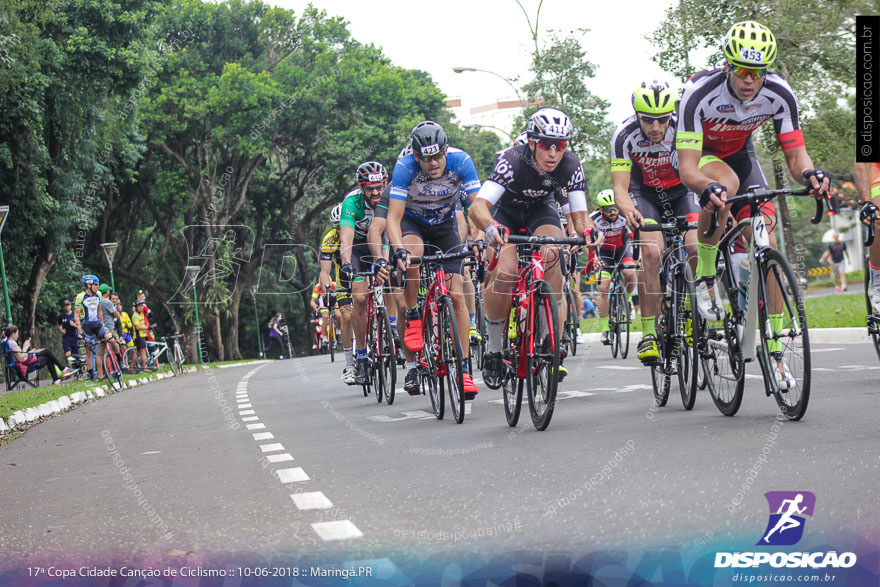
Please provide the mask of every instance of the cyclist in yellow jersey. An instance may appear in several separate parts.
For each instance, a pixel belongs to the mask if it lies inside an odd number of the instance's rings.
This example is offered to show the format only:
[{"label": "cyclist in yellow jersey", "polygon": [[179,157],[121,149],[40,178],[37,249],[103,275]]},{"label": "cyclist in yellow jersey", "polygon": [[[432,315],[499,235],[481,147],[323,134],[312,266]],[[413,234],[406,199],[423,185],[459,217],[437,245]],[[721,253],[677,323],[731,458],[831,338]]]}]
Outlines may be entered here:
[{"label": "cyclist in yellow jersey", "polygon": [[355,385],[355,370],[353,348],[353,333],[351,323],[351,313],[352,299],[350,291],[350,284],[343,280],[339,273],[341,267],[339,225],[342,212],[341,202],[331,210],[330,217],[333,228],[325,234],[322,240],[321,249],[319,283],[328,291],[334,289],[334,284],[338,285],[336,299],[339,310],[338,319],[339,319],[346,364],[341,378],[347,385]]},{"label": "cyclist in yellow jersey", "polygon": [[[860,220],[866,222],[872,217],[880,219],[880,179],[880,163],[855,163],[854,178],[861,202]],[[870,271],[868,295],[875,313],[880,312],[880,235],[877,235],[869,250],[869,266],[866,270]],[[875,230],[880,230],[880,221],[875,220]]]}]

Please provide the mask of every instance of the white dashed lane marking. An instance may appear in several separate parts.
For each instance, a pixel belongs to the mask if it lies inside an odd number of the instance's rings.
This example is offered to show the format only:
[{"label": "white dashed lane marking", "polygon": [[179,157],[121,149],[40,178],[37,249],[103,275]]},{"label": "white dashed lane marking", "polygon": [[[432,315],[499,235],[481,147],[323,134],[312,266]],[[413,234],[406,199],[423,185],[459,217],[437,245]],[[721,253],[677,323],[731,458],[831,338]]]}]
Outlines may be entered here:
[{"label": "white dashed lane marking", "polygon": [[341,540],[359,538],[363,536],[362,532],[349,520],[341,520],[339,521],[323,522],[310,524],[312,527],[321,538],[326,541]]},{"label": "white dashed lane marking", "polygon": [[332,507],[332,503],[322,492],[318,491],[316,492],[310,492],[291,494],[291,498],[299,510],[324,509],[328,509]]},{"label": "white dashed lane marking", "polygon": [[[335,520],[332,521],[312,523],[311,526],[323,541],[335,541],[359,538],[364,535],[351,520]],[[299,510],[325,510],[333,507],[332,503],[321,490],[290,494],[290,498]],[[237,387],[236,398],[238,402],[239,416],[242,422],[253,422],[259,420],[249,398],[247,381],[258,369],[254,369],[241,379]],[[281,443],[268,443],[258,445],[262,453],[277,453],[265,455],[266,460],[271,463],[280,463],[294,461],[294,456],[286,452],[275,452],[286,450]],[[298,483],[312,480],[301,467],[292,467],[273,471],[282,484]],[[274,435],[269,432],[251,433],[255,441],[274,439]],[[419,411],[410,413],[403,418],[415,417],[420,419],[426,416],[433,418],[433,414]],[[264,423],[245,424],[248,430],[261,430],[266,428]],[[472,405],[467,404],[466,413]]]},{"label": "white dashed lane marking", "polygon": [[266,458],[268,462],[274,463],[290,461],[294,460],[293,456],[288,453],[269,455]]},{"label": "white dashed lane marking", "polygon": [[295,467],[293,468],[283,469],[275,471],[281,483],[290,483],[301,482],[310,480],[310,478],[301,467]]}]

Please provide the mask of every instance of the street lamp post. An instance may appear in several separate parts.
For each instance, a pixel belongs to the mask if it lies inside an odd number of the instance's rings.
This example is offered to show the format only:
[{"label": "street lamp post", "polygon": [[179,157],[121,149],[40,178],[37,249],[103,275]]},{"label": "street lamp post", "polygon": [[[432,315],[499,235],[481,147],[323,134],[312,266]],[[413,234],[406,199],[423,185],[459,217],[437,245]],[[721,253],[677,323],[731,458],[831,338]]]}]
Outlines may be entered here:
[{"label": "street lamp post", "polygon": [[118,247],[118,243],[114,242],[110,243],[103,243],[100,245],[103,250],[109,266],[111,282],[111,291],[115,292],[115,284],[113,270],[113,260],[116,251]]},{"label": "street lamp post", "polygon": [[254,304],[255,311],[255,315],[256,335],[258,340],[259,356],[261,359],[265,355],[263,354],[262,339],[260,331],[260,322],[258,313],[258,309],[256,299],[256,295],[258,288],[257,284],[250,286],[250,292],[252,296]]},{"label": "street lamp post", "polygon": [[193,265],[184,267],[188,277],[192,281],[193,298],[195,309],[196,331],[198,350],[198,354],[199,364],[203,363],[202,345],[198,309],[196,285],[198,274],[201,268],[200,266]]},{"label": "street lamp post", "polygon": [[[2,240],[0,240],[0,273],[2,273],[2,277],[5,305],[6,315],[5,317],[8,322],[12,322],[11,309],[5,270],[5,263],[2,250]],[[2,230],[9,212],[9,205],[5,206],[0,206],[0,234],[2,234]]]},{"label": "street lamp post", "polygon": [[453,71],[457,73],[470,72],[479,72],[491,74],[501,79],[511,87],[515,93],[519,101],[523,113],[528,105],[526,101],[525,102],[517,89],[510,80],[504,76],[493,71],[469,67],[454,67]]}]

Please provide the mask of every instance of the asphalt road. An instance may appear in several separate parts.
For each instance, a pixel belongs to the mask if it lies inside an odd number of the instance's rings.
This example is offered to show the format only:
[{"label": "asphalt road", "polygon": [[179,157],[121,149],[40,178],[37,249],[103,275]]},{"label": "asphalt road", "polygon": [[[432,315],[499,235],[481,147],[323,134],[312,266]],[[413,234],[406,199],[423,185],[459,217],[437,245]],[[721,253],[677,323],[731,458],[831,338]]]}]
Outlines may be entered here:
[{"label": "asphalt road", "polygon": [[399,583],[429,562],[442,570],[448,557],[486,559],[515,551],[580,553],[620,549],[646,552],[660,547],[686,553],[730,547],[752,548],[767,524],[766,490],[807,490],[817,495],[817,511],[810,523],[809,544],[833,544],[843,535],[877,546],[880,505],[877,410],[880,405],[880,362],[869,344],[814,345],[813,391],[807,416],[800,423],[775,420],[775,401],[764,396],[757,366],[752,364],[742,409],[735,418],[720,416],[706,392],[700,392],[694,411],[684,411],[674,389],[667,408],[654,407],[648,371],[634,360],[634,341],[629,360],[612,359],[606,347],[581,345],[578,355],[567,360],[570,376],[560,387],[560,401],[548,431],[534,431],[525,406],[518,428],[507,427],[499,394],[482,386],[462,425],[434,419],[427,397],[411,397],[399,390],[394,406],[381,405],[338,380],[342,364],[316,357],[202,372],[137,388],[87,405],[35,427],[0,450],[0,584],[12,584],[26,566],[126,565],[144,567],[158,563],[233,567],[304,559],[340,564],[366,560]]}]

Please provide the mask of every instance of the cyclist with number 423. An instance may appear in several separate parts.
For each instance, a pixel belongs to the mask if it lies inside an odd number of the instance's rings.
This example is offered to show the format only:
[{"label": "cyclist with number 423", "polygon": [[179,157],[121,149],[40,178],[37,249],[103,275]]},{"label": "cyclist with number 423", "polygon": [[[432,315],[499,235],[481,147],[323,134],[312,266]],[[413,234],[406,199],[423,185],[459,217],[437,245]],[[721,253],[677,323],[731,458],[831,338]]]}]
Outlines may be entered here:
[{"label": "cyclist with number 423", "polygon": [[[509,148],[500,153],[493,171],[472,203],[470,215],[478,229],[485,230],[486,245],[502,244],[499,261],[489,277],[489,284],[484,293],[485,310],[488,323],[488,341],[483,374],[486,385],[495,390],[501,387],[504,367],[501,353],[509,316],[513,286],[517,277],[516,247],[504,244],[511,231],[527,230],[534,236],[564,237],[554,199],[559,192],[567,192],[573,232],[584,235],[586,228],[593,228],[593,223],[587,216],[586,184],[583,169],[579,160],[567,147],[573,132],[571,121],[564,112],[551,108],[541,108],[532,115],[527,126],[528,143]],[[560,299],[563,286],[558,247],[548,247],[544,256],[547,281],[553,289],[556,300]],[[561,332],[565,317],[563,304],[557,331]],[[560,380],[567,373],[560,364]]]},{"label": "cyclist with number 423", "polygon": [[[680,179],[692,191],[699,194],[700,211],[698,223],[698,260],[696,274],[697,303],[701,316],[711,321],[722,321],[724,310],[715,280],[717,245],[730,213],[739,221],[749,215],[748,205],[735,205],[728,211],[725,206],[728,195],[745,193],[752,186],[768,187],[756,158],[750,135],[767,120],[771,119],[792,178],[810,188],[810,195],[816,199],[825,197],[831,180],[826,172],[815,168],[807,152],[799,124],[797,102],[790,86],[780,75],[767,71],[777,58],[777,42],[768,28],[753,20],[735,23],[723,39],[722,48],[726,61],[722,67],[697,73],[685,84],[679,107],[676,143]],[[774,339],[768,343],[770,353],[780,366],[775,375],[781,389],[788,390],[797,383],[777,357],[782,343]],[[769,317],[773,329],[781,328],[783,318],[778,290],[771,287]],[[769,227],[775,226],[775,207],[767,201],[761,208]],[[718,230],[706,237],[712,215],[718,209]],[[769,232],[770,245],[776,249],[775,235],[772,228]]]},{"label": "cyclist with number 423", "polygon": [[[421,350],[424,346],[421,318],[418,313],[419,268],[415,266],[407,268],[406,259],[409,254],[420,257],[427,245],[443,253],[460,252],[462,244],[456,219],[456,207],[461,189],[470,197],[479,190],[480,184],[473,161],[466,152],[448,145],[447,135],[441,125],[431,121],[424,121],[415,126],[411,134],[412,152],[397,161],[393,170],[387,217],[386,231],[400,270],[406,272],[404,295],[406,306],[406,325],[404,336],[407,373],[403,387],[411,396],[419,393],[417,366],[414,353]],[[444,269],[451,278],[449,289],[453,303],[463,356],[467,357],[469,352],[469,313],[463,293],[462,259],[444,262]],[[468,358],[463,360],[463,389],[466,400],[473,400],[479,391],[471,376]]]}]

